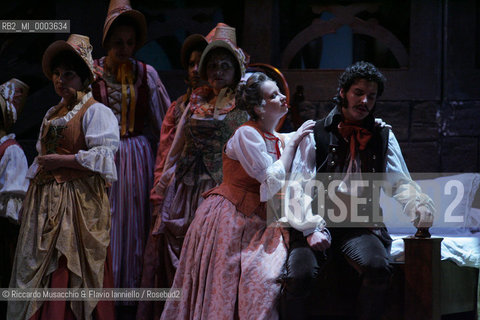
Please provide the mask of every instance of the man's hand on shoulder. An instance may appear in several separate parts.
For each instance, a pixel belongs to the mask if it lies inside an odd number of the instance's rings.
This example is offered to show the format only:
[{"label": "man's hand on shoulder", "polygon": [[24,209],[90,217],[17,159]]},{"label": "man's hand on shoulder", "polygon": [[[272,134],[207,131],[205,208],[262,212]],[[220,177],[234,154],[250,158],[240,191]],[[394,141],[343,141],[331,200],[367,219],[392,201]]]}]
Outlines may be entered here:
[{"label": "man's hand on shoulder", "polygon": [[392,126],[383,121],[383,119],[379,118],[375,118],[375,126],[378,127],[383,128],[387,128],[392,129]]}]

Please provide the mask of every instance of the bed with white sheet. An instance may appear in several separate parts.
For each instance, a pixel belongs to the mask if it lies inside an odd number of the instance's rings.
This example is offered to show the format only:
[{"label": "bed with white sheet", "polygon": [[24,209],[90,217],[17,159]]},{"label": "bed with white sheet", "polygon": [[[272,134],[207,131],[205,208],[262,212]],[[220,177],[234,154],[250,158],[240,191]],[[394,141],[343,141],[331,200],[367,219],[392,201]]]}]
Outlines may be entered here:
[{"label": "bed with white sheet", "polygon": [[[406,217],[390,216],[386,213],[385,220],[393,240],[391,251],[392,260],[398,263],[403,263],[405,275],[405,299],[413,303],[417,299],[409,297],[412,285],[418,288],[417,294],[427,300],[422,307],[422,301],[417,300],[417,307],[410,307],[411,312],[417,312],[430,308],[427,313],[433,319],[440,319],[441,316],[456,313],[463,319],[477,319],[479,307],[478,300],[479,289],[478,280],[478,271],[480,267],[480,209],[473,207],[478,205],[479,194],[480,174],[466,173],[432,179],[415,181],[421,186],[423,191],[430,195],[436,204],[435,222],[430,230],[431,239],[411,239],[421,244],[413,247],[420,252],[410,254],[414,260],[424,260],[419,265],[417,261],[412,262],[415,266],[410,268],[413,278],[409,284],[407,268],[412,261],[405,261],[405,243],[404,238],[411,238],[416,231],[414,227],[409,225]],[[432,255],[439,240],[439,259],[428,260],[426,256]],[[388,197],[381,197],[382,206],[396,206]],[[408,301],[405,301],[405,313],[409,312]],[[404,314],[404,319],[416,319],[410,315]],[[424,288],[420,283],[424,279],[428,283]],[[423,292],[432,289],[436,292]],[[422,248],[424,242],[427,248]]]},{"label": "bed with white sheet", "polygon": [[[396,201],[384,195],[380,199],[386,225],[393,239],[391,253],[394,269],[391,289],[387,298],[387,309],[384,318],[389,320],[442,319],[451,319],[478,320],[478,279],[480,264],[480,212],[479,197],[480,174],[467,173],[422,180],[414,179],[435,202],[436,211],[434,224],[430,230],[432,238],[418,238],[412,237],[417,231]],[[359,284],[355,275],[348,276],[347,270],[332,269],[325,272],[318,282],[318,292],[314,293],[312,300],[312,313],[321,318],[327,316],[348,316],[354,313]]]}]

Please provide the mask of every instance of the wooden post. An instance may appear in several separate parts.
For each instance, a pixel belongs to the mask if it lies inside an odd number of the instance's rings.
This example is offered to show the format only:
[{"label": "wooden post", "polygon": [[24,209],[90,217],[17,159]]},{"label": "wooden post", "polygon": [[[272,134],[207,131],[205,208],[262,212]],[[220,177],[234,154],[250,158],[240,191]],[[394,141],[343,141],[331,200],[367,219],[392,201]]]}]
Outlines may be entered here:
[{"label": "wooden post", "polygon": [[441,297],[440,292],[440,266],[441,258],[440,249],[442,238],[422,238],[413,237],[409,238],[404,238],[405,250],[405,320],[440,320],[441,307],[440,302]]}]

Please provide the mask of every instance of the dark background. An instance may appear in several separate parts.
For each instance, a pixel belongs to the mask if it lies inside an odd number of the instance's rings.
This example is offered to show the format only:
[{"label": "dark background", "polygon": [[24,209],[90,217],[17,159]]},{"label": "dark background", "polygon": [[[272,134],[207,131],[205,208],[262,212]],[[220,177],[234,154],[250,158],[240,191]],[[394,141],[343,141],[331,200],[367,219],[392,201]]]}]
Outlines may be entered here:
[{"label": "dark background", "polygon": [[[251,62],[269,63],[281,69],[288,81],[292,97],[294,119],[321,118],[332,108],[331,99],[335,94],[338,74],[348,65],[359,60],[367,60],[379,66],[388,79],[386,90],[377,105],[377,114],[392,125],[411,171],[424,172],[477,172],[480,167],[480,88],[480,0],[463,0],[369,1],[317,1],[305,0],[207,1],[154,0],[148,1],[132,1],[132,7],[142,12],[146,17],[148,25],[148,42],[135,56],[155,67],[173,100],[185,91],[179,53],[184,38],[193,33],[206,34],[220,21],[237,28],[237,43],[251,55]],[[41,72],[41,58],[46,47],[55,40],[68,38],[68,34],[18,34],[0,33],[0,84],[15,76],[31,86],[27,103],[13,130],[31,162],[36,154],[34,147],[42,118],[47,110],[59,101],[51,84]],[[71,21],[71,32],[88,35],[94,48],[93,57],[98,58],[105,54],[101,44],[103,25],[109,1],[18,1],[2,4],[1,19],[66,19]],[[287,121],[285,131],[295,126]]]}]

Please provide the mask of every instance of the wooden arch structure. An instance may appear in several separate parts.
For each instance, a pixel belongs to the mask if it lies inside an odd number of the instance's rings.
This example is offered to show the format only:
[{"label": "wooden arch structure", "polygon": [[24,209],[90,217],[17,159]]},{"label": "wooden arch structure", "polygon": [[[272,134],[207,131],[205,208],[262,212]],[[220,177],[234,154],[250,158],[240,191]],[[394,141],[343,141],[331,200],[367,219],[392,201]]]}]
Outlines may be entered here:
[{"label": "wooden arch structure", "polygon": [[381,42],[392,52],[400,67],[408,67],[408,63],[409,57],[406,48],[396,36],[373,20],[366,21],[356,17],[355,15],[363,11],[374,12],[378,10],[378,4],[356,4],[345,7],[337,6],[314,6],[312,9],[314,13],[319,14],[323,12],[331,12],[335,17],[325,22],[319,18],[314,19],[311,25],[296,35],[288,45],[283,54],[281,65],[283,69],[288,69],[291,61],[300,50],[307,44],[312,41],[325,35],[334,33],[342,26],[347,25],[351,27],[353,33],[367,35]]}]

